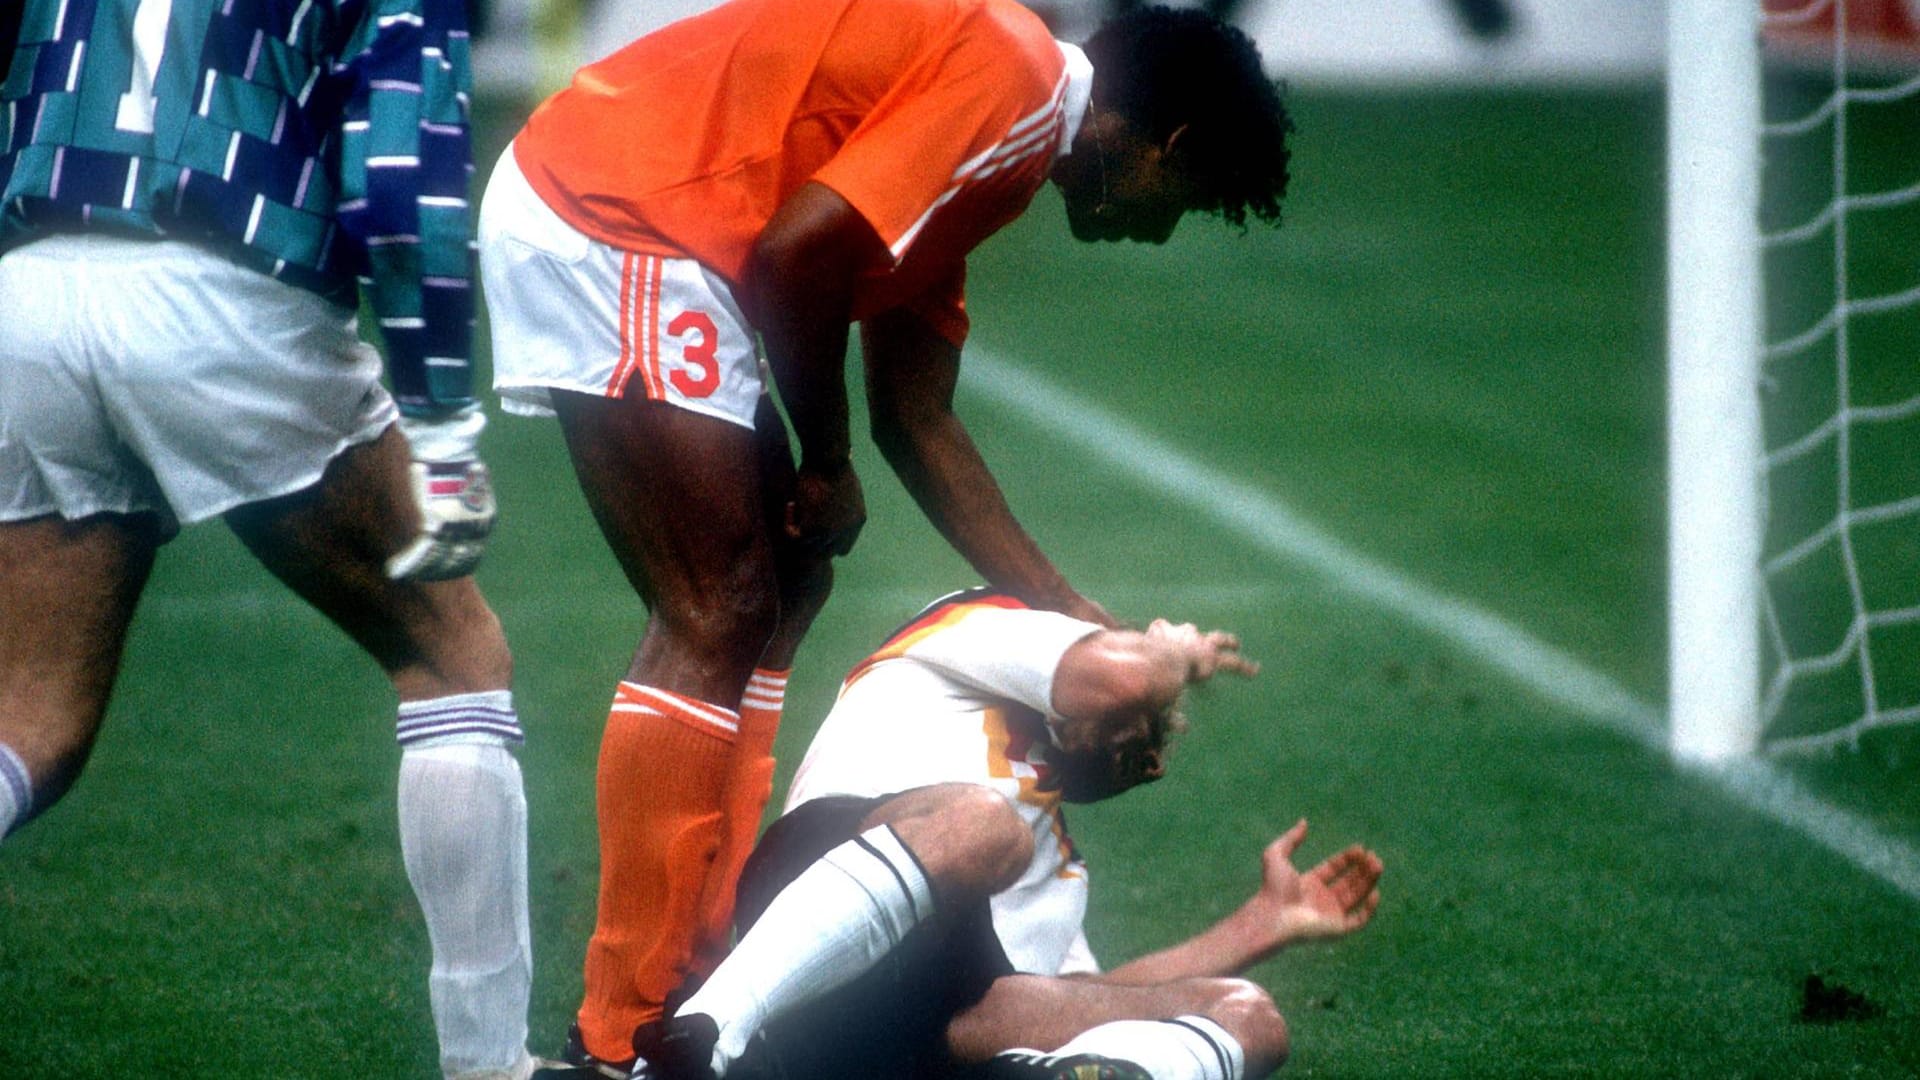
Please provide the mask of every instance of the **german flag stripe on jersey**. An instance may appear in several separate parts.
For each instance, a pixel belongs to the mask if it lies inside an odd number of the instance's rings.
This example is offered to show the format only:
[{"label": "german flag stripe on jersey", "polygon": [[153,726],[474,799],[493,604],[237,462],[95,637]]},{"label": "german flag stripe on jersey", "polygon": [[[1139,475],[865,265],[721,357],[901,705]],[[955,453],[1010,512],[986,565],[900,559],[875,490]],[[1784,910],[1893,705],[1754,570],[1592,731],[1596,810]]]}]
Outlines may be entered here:
[{"label": "german flag stripe on jersey", "polygon": [[1048,785],[1052,768],[1045,760],[1044,744],[1033,733],[1043,729],[1043,720],[1030,710],[1017,707],[988,708],[982,712],[983,731],[988,743],[988,773],[992,778],[1017,782],[1019,800],[1046,812],[1063,856],[1062,864],[1057,873],[1060,877],[1084,876],[1077,851],[1067,829],[1062,810],[1062,794]]}]

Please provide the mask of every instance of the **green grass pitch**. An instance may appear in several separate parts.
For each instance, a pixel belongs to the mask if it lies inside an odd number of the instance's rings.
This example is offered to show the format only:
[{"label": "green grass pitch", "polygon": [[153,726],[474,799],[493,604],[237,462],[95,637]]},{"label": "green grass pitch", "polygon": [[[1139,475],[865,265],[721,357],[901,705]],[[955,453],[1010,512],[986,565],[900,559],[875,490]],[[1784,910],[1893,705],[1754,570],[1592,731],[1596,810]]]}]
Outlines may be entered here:
[{"label": "green grass pitch", "polygon": [[[1031,423],[969,386],[959,405],[1022,517],[1079,587],[1130,619],[1167,615],[1240,631],[1265,673],[1198,694],[1169,780],[1071,819],[1093,866],[1095,949],[1112,961],[1171,941],[1236,905],[1257,878],[1260,847],[1299,816],[1310,817],[1309,861],[1359,839],[1385,858],[1384,902],[1373,925],[1351,941],[1283,956],[1257,970],[1293,1024],[1293,1074],[1330,1077],[1639,1076],[1909,1076],[1920,1070],[1920,903],[1792,830],[1741,808],[1713,784],[1477,658],[1456,641],[1141,486],[1126,463]],[[976,257],[971,290],[976,342],[1303,516],[1359,556],[1504,619],[1649,703],[1663,698],[1661,104],[1656,90],[1354,95],[1298,91],[1297,183],[1278,233],[1189,221],[1165,251],[1071,245],[1053,194]],[[165,551],[139,617],[116,702],[88,773],[65,803],[0,848],[0,1077],[144,1076],[428,1077],[435,1074],[423,931],[400,865],[393,823],[392,700],[372,666],[213,527],[192,530]],[[516,648],[532,831],[536,1051],[554,1052],[577,997],[597,875],[591,787],[598,730],[642,615],[593,529],[549,423],[499,416],[486,438],[506,514],[481,578]],[[788,771],[846,667],[922,600],[971,580],[864,445],[871,522],[800,660],[779,749]],[[1914,758],[1889,752],[1824,761],[1801,777],[1907,845],[1920,836]],[[1800,1016],[1809,975],[1863,994],[1878,1015],[1814,1023]],[[487,117],[496,150],[512,117]]]}]

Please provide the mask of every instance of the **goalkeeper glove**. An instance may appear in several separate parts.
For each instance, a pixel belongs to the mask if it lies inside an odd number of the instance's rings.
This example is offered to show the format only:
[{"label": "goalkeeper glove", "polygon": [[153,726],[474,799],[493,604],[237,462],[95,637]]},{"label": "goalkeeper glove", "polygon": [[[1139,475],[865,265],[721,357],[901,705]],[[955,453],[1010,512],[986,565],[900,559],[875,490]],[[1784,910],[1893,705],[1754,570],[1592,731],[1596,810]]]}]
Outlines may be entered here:
[{"label": "goalkeeper glove", "polygon": [[488,468],[477,457],[476,442],[487,420],[475,403],[446,416],[429,419],[401,417],[399,423],[412,448],[411,490],[422,517],[421,534],[386,562],[388,578],[436,581],[469,575],[479,560],[497,514]]}]

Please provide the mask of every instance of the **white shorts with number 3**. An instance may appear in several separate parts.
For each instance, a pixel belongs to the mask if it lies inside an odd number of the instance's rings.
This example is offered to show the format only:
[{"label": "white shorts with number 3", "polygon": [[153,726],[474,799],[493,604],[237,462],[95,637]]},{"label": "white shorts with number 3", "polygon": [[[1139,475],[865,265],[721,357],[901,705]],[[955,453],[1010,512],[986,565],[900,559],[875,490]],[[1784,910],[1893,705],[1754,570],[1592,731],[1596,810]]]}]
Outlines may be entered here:
[{"label": "white shorts with number 3", "polygon": [[550,390],[558,389],[613,398],[642,396],[751,428],[764,383],[753,336],[728,284],[694,261],[624,252],[580,233],[555,214],[528,184],[507,148],[489,181],[479,219],[480,264],[491,324],[495,389],[507,411],[538,415],[551,414]]}]

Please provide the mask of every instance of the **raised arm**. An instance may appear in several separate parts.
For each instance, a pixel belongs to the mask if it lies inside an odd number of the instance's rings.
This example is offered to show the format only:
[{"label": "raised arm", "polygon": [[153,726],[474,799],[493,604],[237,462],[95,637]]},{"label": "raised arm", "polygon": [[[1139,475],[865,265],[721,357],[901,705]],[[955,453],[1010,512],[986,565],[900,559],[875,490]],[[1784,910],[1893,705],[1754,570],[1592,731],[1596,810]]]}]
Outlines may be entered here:
[{"label": "raised arm", "polygon": [[1202,932],[1170,948],[1149,954],[1097,977],[1119,985],[1152,985],[1185,978],[1235,976],[1293,943],[1344,936],[1366,925],[1379,904],[1378,882],[1384,869],[1379,856],[1359,845],[1350,846],[1303,873],[1294,868],[1291,857],[1307,833],[1307,822],[1303,819],[1269,845],[1263,855],[1263,878],[1260,888],[1235,911]]},{"label": "raised arm", "polygon": [[850,550],[865,520],[864,498],[850,459],[845,361],[855,283],[860,271],[887,258],[886,249],[867,221],[837,193],[823,184],[809,181],[779,208],[757,239],[750,256],[742,298],[748,316],[764,340],[770,366],[801,450],[793,501],[786,525],[790,537],[810,548],[841,555]]},{"label": "raised arm", "polygon": [[1192,624],[1178,624],[1156,619],[1145,631],[1113,630],[1084,637],[1063,655],[1055,673],[1052,705],[1066,725],[1098,723],[1102,718],[1122,713],[1142,712],[1157,713],[1171,708],[1187,685],[1208,680],[1222,670],[1250,677],[1258,673],[1258,664],[1240,655],[1240,639],[1226,631],[1201,631]]},{"label": "raised arm", "polygon": [[1032,605],[1111,627],[1119,624],[1104,608],[1076,592],[1015,517],[998,484],[951,405],[960,365],[960,349],[937,334],[917,313],[897,308],[866,319],[862,329],[872,433],[877,446],[933,525],[988,583]]}]

